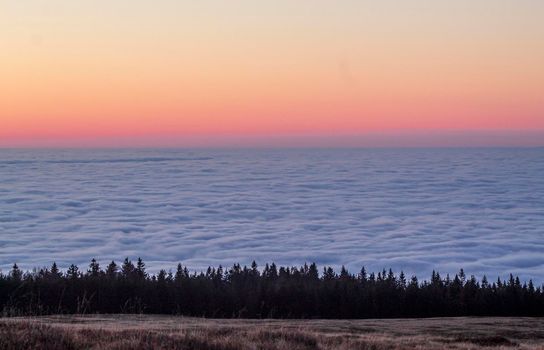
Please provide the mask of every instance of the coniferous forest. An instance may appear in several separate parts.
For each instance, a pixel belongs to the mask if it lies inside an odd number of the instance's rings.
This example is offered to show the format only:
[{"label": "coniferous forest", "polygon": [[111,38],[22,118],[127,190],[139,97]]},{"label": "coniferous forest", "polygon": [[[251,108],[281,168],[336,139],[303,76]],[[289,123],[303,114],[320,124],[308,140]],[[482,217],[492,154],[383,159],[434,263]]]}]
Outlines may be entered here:
[{"label": "coniferous forest", "polygon": [[134,263],[127,259],[120,265],[112,262],[103,268],[94,258],[87,269],[81,270],[74,265],[61,272],[54,262],[51,267],[24,273],[15,264],[9,273],[0,275],[0,309],[5,316],[57,314],[124,313],[141,313],[223,318],[381,318],[404,317],[477,316],[544,316],[544,293],[542,287],[535,287],[532,281],[526,283],[511,275],[507,280],[488,281],[484,276],[480,281],[473,276],[466,276],[463,270],[454,276],[442,276],[435,271],[428,280],[418,280],[416,276],[407,277],[401,272],[397,275],[392,270],[369,274],[364,268],[354,275],[343,268],[338,272],[327,266],[320,272],[315,263],[298,267],[277,267],[274,263],[260,268],[254,263],[249,267],[236,264],[227,269],[209,267],[206,272],[192,273],[180,264],[172,271],[161,270],[158,274],[147,274],[145,263],[140,258]]}]

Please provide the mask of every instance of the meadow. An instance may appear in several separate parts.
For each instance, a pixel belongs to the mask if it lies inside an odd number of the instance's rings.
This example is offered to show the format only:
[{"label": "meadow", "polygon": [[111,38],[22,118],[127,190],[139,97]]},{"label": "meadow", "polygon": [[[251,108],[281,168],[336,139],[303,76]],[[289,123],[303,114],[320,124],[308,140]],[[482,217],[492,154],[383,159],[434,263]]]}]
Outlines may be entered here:
[{"label": "meadow", "polygon": [[190,349],[203,350],[274,349],[278,350],[335,349],[459,349],[544,349],[544,318],[473,318],[469,317],[412,319],[324,320],[227,320],[147,315],[89,315],[85,316],[55,316],[24,318],[0,318],[0,349]]}]

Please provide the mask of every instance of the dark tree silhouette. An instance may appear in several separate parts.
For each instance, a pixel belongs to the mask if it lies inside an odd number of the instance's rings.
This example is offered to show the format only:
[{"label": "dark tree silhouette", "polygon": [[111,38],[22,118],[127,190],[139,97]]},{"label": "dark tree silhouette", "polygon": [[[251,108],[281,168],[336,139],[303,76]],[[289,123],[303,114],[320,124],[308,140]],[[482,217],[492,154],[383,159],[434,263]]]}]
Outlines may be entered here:
[{"label": "dark tree silhouette", "polygon": [[64,274],[54,262],[51,267],[25,273],[15,264],[8,274],[0,274],[0,309],[4,316],[67,313],[152,313],[226,318],[237,317],[260,318],[363,318],[461,316],[544,316],[544,294],[542,286],[535,286],[532,280],[522,283],[518,277],[510,275],[505,283],[499,279],[491,284],[485,275],[480,281],[461,270],[454,276],[442,277],[437,271],[433,271],[429,280],[419,281],[416,276],[407,277],[402,271],[397,275],[390,269],[369,274],[363,266],[358,274],[352,274],[343,266],[337,274],[331,267],[324,267],[321,276],[315,263],[298,267],[278,267],[274,264],[265,264],[261,271],[255,261],[248,267],[235,264],[229,269],[210,267],[205,271],[191,274],[187,268],[178,263],[175,272],[161,270],[156,274],[148,274],[143,260],[138,258],[135,266],[127,257],[120,268],[113,260],[104,271],[94,258],[85,274],[75,265],[71,265]]}]

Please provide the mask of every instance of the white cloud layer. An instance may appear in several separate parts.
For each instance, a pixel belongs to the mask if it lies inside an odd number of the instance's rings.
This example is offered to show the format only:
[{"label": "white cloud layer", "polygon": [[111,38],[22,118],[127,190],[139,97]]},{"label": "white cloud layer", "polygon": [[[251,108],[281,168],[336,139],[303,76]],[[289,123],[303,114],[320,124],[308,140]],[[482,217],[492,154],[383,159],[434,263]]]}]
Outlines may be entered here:
[{"label": "white cloud layer", "polygon": [[0,266],[5,272],[14,261],[26,268],[49,265],[54,261],[64,268],[72,262],[85,266],[93,256],[104,264],[110,260],[141,256],[151,269],[173,268],[178,261],[197,271],[210,265],[274,261],[279,264],[298,265],[306,261],[337,266],[344,264],[354,273],[364,264],[370,271],[389,267],[427,278],[433,269],[452,274],[462,267],[469,273],[495,278],[511,272],[544,283],[544,149],[534,149],[280,150],[122,150],[0,150]]}]

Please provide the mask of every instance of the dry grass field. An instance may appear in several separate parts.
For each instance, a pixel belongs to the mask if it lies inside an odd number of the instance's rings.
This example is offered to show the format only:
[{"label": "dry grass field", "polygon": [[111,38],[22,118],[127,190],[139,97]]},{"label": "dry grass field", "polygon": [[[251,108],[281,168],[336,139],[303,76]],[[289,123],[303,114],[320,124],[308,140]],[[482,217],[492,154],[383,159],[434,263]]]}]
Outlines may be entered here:
[{"label": "dry grass field", "polygon": [[59,316],[28,318],[0,318],[0,349],[149,349],[248,350],[283,349],[287,350],[324,349],[466,349],[488,348],[493,349],[544,349],[544,318],[449,318],[370,320],[228,320],[154,316],[118,315],[99,315],[95,316]]}]

